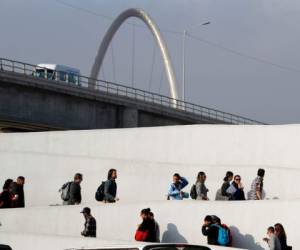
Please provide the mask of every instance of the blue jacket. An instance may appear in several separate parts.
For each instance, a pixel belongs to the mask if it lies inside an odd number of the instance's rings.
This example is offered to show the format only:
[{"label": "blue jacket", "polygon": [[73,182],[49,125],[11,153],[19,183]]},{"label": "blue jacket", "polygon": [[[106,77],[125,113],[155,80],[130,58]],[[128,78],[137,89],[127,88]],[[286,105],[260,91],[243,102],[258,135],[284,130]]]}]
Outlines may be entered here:
[{"label": "blue jacket", "polygon": [[186,178],[185,177],[181,177],[180,183],[178,187],[176,187],[174,183],[171,184],[169,189],[168,196],[171,198],[169,199],[178,200],[182,200],[183,198],[180,194],[181,190],[188,185],[188,182]]}]

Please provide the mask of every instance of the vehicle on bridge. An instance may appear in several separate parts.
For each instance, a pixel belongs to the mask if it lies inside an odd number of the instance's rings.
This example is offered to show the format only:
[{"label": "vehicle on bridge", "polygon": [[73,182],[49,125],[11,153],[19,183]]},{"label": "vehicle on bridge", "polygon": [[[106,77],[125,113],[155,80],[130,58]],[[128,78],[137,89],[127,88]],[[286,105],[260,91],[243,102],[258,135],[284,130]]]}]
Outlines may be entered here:
[{"label": "vehicle on bridge", "polygon": [[80,81],[80,70],[78,69],[63,65],[55,64],[38,64],[35,69],[34,76],[47,79],[50,80],[62,81],[75,84],[76,85],[81,86]]}]

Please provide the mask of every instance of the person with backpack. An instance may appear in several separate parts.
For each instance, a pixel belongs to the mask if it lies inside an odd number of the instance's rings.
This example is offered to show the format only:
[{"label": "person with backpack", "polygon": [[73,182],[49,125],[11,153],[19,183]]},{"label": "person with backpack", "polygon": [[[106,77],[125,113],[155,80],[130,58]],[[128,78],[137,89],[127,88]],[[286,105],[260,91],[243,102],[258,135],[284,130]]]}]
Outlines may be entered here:
[{"label": "person with backpack", "polygon": [[204,218],[204,223],[202,226],[202,234],[207,237],[207,244],[214,245],[219,245],[218,241],[218,237],[219,231],[218,227],[214,226],[213,223],[212,216],[208,215]]},{"label": "person with backpack", "polygon": [[81,173],[76,173],[74,177],[74,181],[65,183],[60,190],[61,192],[61,197],[63,200],[63,205],[76,205],[80,204],[82,199],[81,192],[81,187],[80,185],[83,179],[83,177]]},{"label": "person with backpack", "polygon": [[231,232],[227,225],[221,223],[221,219],[217,216],[215,215],[211,215],[212,221],[212,226],[214,226],[218,228],[218,244],[222,246],[231,246],[232,244],[232,237]]},{"label": "person with backpack", "polygon": [[17,179],[17,181],[12,183],[12,190],[11,188],[13,195],[14,193],[15,198],[14,207],[19,207],[17,208],[24,207],[25,207],[24,186],[25,182],[25,178],[23,176],[19,176]]},{"label": "person with backpack", "polygon": [[119,200],[116,198],[117,190],[117,185],[115,180],[117,179],[117,170],[115,169],[110,169],[108,173],[107,181],[105,182],[104,189],[104,202],[109,203],[113,203]]},{"label": "person with backpack", "polygon": [[95,194],[95,199],[100,202],[111,203],[113,203],[119,200],[120,199],[116,198],[117,190],[117,185],[115,179],[116,181],[117,175],[117,170],[115,169],[110,169],[108,172],[108,176],[106,181],[103,181],[99,187],[98,188]]},{"label": "person with backpack", "polygon": [[154,220],[150,218],[151,209],[150,208],[146,208],[146,209],[141,210],[140,217],[142,218],[142,222],[138,227],[135,234],[135,239],[136,241],[151,242],[156,242],[157,238],[155,228],[155,224]]},{"label": "person with backpack", "polygon": [[182,189],[188,185],[188,181],[187,180],[185,177],[181,177],[178,173],[175,173],[173,176],[173,182],[170,186],[168,194],[168,199],[177,200],[182,200],[189,197],[189,194],[187,193],[182,191]]},{"label": "person with backpack", "polygon": [[231,183],[232,179],[233,181],[233,176],[234,176],[233,172],[229,171],[227,171],[225,176],[223,180],[224,181],[221,187],[217,192],[216,196],[216,200],[229,200],[231,196],[231,194],[229,193],[227,193],[227,189],[230,187]]},{"label": "person with backpack", "polygon": [[248,195],[248,199],[251,200],[262,200],[263,198],[263,183],[265,172],[265,170],[263,169],[258,169],[257,176],[253,181],[251,185],[251,189]]},{"label": "person with backpack", "polygon": [[203,172],[199,172],[197,178],[196,185],[195,183],[196,193],[196,200],[209,200],[207,194],[209,190],[206,188],[205,184],[206,178],[206,174]]},{"label": "person with backpack", "polygon": [[85,219],[84,229],[81,233],[82,236],[87,237],[96,237],[96,230],[97,232],[96,226],[96,222],[95,218],[91,215],[91,209],[89,207],[85,207],[81,212],[83,215]]},{"label": "person with backpack", "polygon": [[12,208],[14,207],[14,203],[15,199],[16,199],[14,195],[11,191],[11,189],[13,181],[12,179],[7,179],[4,184],[3,187],[3,191],[0,195],[0,209],[8,208]]}]

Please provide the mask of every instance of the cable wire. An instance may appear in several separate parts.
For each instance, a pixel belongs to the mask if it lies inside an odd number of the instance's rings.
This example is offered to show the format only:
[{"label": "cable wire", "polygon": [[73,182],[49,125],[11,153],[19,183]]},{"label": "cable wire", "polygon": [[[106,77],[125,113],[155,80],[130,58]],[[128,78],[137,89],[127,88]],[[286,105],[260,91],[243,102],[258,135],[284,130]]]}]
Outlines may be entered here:
[{"label": "cable wire", "polygon": [[283,65],[275,63],[271,61],[254,56],[249,55],[226,47],[220,44],[213,42],[207,40],[190,34],[186,34],[191,38],[197,40],[201,42],[209,45],[214,47],[228,52],[232,54],[236,55],[240,57],[246,58],[260,63],[265,64],[282,69],[294,72],[300,73],[300,70]]}]

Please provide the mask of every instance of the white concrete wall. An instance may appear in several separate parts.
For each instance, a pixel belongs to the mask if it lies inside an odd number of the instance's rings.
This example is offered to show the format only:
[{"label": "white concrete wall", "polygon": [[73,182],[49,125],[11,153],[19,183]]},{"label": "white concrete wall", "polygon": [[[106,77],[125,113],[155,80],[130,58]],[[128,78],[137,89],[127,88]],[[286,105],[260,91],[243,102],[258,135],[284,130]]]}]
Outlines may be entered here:
[{"label": "white concrete wall", "polygon": [[24,175],[26,179],[26,204],[30,206],[56,204],[61,203],[58,190],[63,183],[72,179],[75,172],[81,172],[85,176],[82,184],[83,194],[83,203],[88,204],[94,203],[94,193],[101,181],[105,179],[108,169],[113,167],[119,169],[118,192],[121,201],[162,200],[166,199],[167,190],[174,172],[178,172],[193,182],[198,171],[205,171],[208,177],[206,186],[210,189],[209,198],[214,199],[216,190],[221,186],[223,177],[227,170],[231,170],[241,175],[247,192],[252,180],[256,175],[258,167],[266,168],[265,187],[267,198],[293,199],[300,198],[300,188],[294,188],[300,177],[300,155],[297,151],[300,147],[300,126],[295,125],[287,126],[215,126],[202,125],[197,126],[187,126],[133,129],[84,131],[59,132],[24,134],[0,134],[0,172],[0,184],[7,178],[15,178],[19,175]]},{"label": "white concrete wall", "polygon": [[[178,232],[190,242],[204,242],[200,229],[201,220],[207,214],[217,214],[229,225],[236,226],[241,233],[236,232],[235,244],[259,250],[263,249],[254,242],[265,246],[261,241],[267,227],[277,222],[282,222],[287,230],[289,240],[296,250],[300,245],[295,228],[299,223],[296,218],[300,207],[299,199],[300,155],[298,151],[300,144],[300,125],[276,126],[222,126],[198,125],[171,127],[113,130],[80,131],[22,134],[0,134],[0,184],[7,178],[15,178],[19,175],[26,176],[26,201],[28,206],[33,208],[0,211],[0,220],[3,224],[0,230],[18,232],[26,230],[26,232],[76,236],[80,232],[83,221],[78,212],[81,207],[35,207],[61,203],[57,190],[62,184],[72,178],[75,172],[82,172],[85,178],[82,184],[83,196],[83,204],[91,206],[98,219],[100,234],[104,239],[127,240],[132,236],[138,222],[138,213],[141,208],[149,206],[153,209],[164,232],[171,222],[178,228]],[[193,182],[198,171],[204,171],[208,174],[207,185],[210,190],[209,197],[213,199],[216,191],[222,183],[222,179],[227,169],[241,174],[247,192],[259,166],[266,169],[265,186],[267,197],[271,199],[277,196],[280,200],[257,202],[167,202],[165,197],[173,173],[178,172]],[[107,170],[112,167],[119,170],[118,195],[121,200],[119,204],[105,206],[97,205],[93,198],[97,187],[106,176]],[[171,235],[177,239],[182,238],[173,230]],[[117,229],[118,233],[113,232]]]},{"label": "white concrete wall", "polygon": [[[285,226],[288,237],[288,242],[293,245],[293,249],[300,249],[300,243],[297,228],[299,221],[295,215],[297,215],[300,207],[300,201],[270,201],[254,202],[250,201],[238,202],[206,202],[184,201],[170,201],[131,203],[121,205],[119,204],[104,204],[91,207],[92,213],[95,217],[97,221],[97,235],[99,239],[122,241],[129,241],[134,239],[134,234],[138,224],[140,222],[139,213],[142,208],[150,207],[155,214],[156,219],[159,223],[161,228],[161,238],[163,242],[169,242],[205,244],[207,239],[201,234],[201,226],[203,222],[203,218],[208,214],[214,214],[220,216],[222,222],[231,227],[233,236],[233,244],[237,247],[255,250],[267,249],[265,244],[261,239],[266,236],[266,230],[268,226],[273,225],[278,222],[282,222]],[[80,212],[83,206],[60,206],[56,207],[39,207],[24,209],[9,209],[0,212],[0,220],[2,224],[0,228],[0,235],[4,232],[15,232],[32,233],[64,236],[79,236],[83,228],[84,219]]]},{"label": "white concrete wall", "polygon": [[[132,248],[136,248],[145,245],[145,243],[116,241],[109,241],[98,239],[92,238],[76,237],[56,236],[52,236],[39,234],[9,233],[5,233],[1,232],[1,243],[5,243],[11,246],[13,250],[31,250],[35,249],[44,250],[51,250],[76,249],[74,248],[81,249],[102,249],[108,248],[110,249],[123,247]],[[223,249],[229,250],[233,249],[238,250],[237,248],[233,248],[214,246],[208,246],[213,250],[219,250]]]}]

